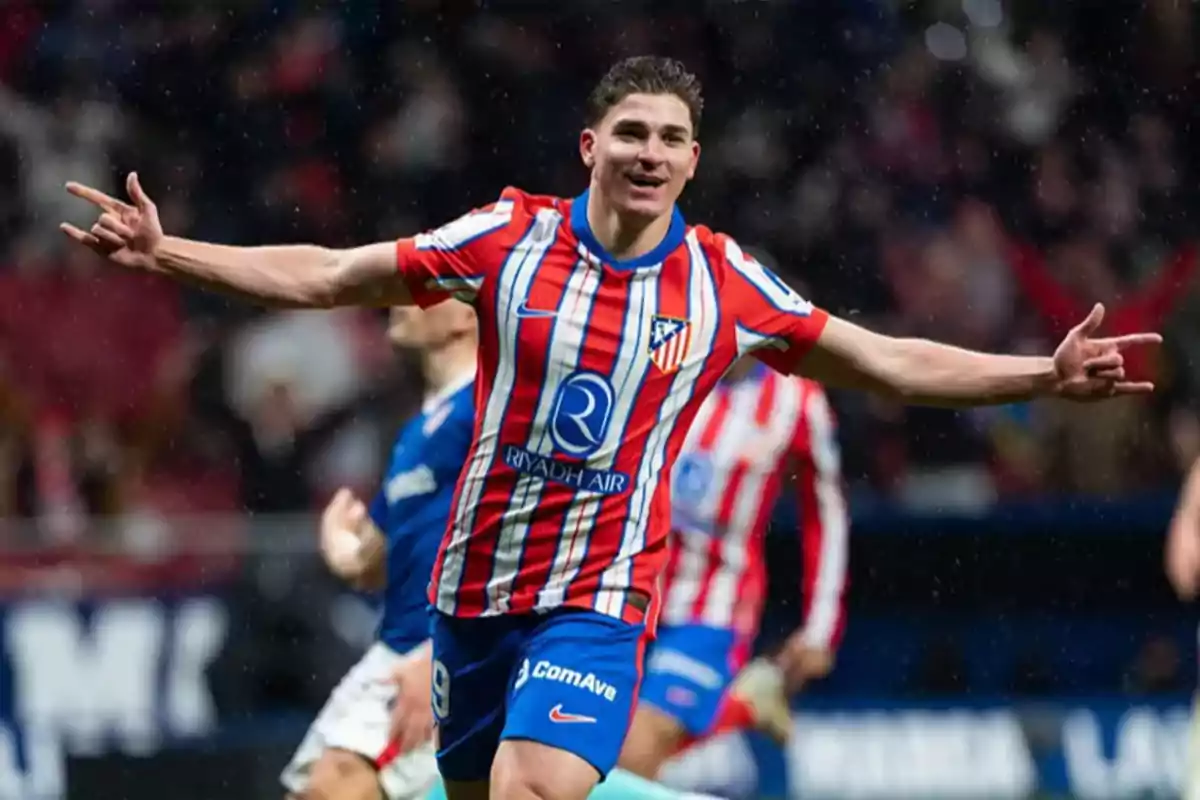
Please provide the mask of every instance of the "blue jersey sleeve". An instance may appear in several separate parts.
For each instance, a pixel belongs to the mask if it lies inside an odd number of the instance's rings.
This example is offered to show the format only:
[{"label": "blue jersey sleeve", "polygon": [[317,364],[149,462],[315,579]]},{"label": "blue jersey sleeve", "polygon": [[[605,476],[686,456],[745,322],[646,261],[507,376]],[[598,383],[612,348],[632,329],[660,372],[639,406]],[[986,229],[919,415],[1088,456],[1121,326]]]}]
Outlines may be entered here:
[{"label": "blue jersey sleeve", "polygon": [[389,523],[388,504],[382,487],[375,495],[368,508],[368,516],[378,529],[386,536],[389,529]]}]

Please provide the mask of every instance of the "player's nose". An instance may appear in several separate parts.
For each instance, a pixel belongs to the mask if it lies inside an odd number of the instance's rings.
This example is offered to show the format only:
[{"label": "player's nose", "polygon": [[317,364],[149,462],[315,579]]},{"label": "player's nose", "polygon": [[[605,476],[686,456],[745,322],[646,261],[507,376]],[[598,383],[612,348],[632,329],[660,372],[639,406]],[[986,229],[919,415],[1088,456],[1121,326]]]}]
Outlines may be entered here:
[{"label": "player's nose", "polygon": [[660,164],[664,162],[666,158],[666,145],[661,139],[655,136],[652,136],[645,139],[638,158],[645,163],[650,164]]}]

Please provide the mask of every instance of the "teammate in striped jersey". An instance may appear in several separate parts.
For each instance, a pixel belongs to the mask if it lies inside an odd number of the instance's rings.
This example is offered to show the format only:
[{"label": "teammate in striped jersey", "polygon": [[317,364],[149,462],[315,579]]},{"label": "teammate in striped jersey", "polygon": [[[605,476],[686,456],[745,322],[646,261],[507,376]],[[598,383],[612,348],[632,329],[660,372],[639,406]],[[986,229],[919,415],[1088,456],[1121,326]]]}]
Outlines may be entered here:
[{"label": "teammate in striped jersey", "polygon": [[733,362],[750,353],[784,374],[803,374],[828,385],[870,390],[914,403],[956,406],[1010,402],[1051,395],[1083,401],[1150,392],[1153,385],[1126,381],[1122,352],[1129,345],[1162,341],[1156,333],[1096,339],[1104,311],[1100,305],[1066,337],[1052,357],[988,355],[931,342],[878,335],[812,306],[724,234],[686,223],[674,203],[700,163],[697,130],[702,104],[698,82],[677,61],[641,56],[615,64],[592,93],[578,151],[591,179],[588,189],[572,200],[508,189],[495,202],[417,237],[341,250],[314,246],[232,247],[164,236],[155,206],[132,173],[126,181],[130,204],[72,182],[67,191],[100,207],[90,231],[62,224],[65,235],[117,263],[270,304],[300,306],[436,304],[452,296],[475,304],[481,329],[475,434],[432,581],[433,703],[438,715],[439,766],[452,800],[480,798],[582,798],[615,764],[635,702],[644,639],[653,633],[670,522],[669,474],[690,425],[704,399]]},{"label": "teammate in striped jersey", "polygon": [[656,777],[662,764],[689,742],[731,728],[757,726],[781,740],[790,730],[790,716],[777,668],[759,663],[739,681],[741,691],[729,692],[734,675],[743,665],[758,630],[766,592],[766,573],[763,552],[766,529],[785,484],[795,485],[803,543],[805,623],[786,643],[780,661],[793,689],[828,670],[844,623],[843,598],[847,560],[848,519],[842,491],[834,418],[822,388],[809,380],[784,377],[747,358],[740,360],[701,406],[677,461],[672,488],[672,528],[657,639],[649,653],[638,707],[620,758],[623,767],[650,779]]}]

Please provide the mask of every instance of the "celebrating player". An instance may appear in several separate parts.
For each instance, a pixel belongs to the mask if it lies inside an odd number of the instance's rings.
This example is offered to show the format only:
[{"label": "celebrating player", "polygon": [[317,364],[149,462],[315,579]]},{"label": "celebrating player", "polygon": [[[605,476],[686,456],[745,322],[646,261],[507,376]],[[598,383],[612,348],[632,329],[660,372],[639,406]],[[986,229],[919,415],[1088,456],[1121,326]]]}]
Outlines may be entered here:
[{"label": "celebrating player", "polygon": [[[397,434],[385,480],[368,509],[345,488],[336,494],[323,513],[320,532],[321,553],[332,572],[359,588],[382,590],[383,609],[377,641],[341,681],[314,722],[280,779],[293,797],[311,800],[406,800],[423,798],[438,779],[431,737],[433,720],[428,700],[429,666],[427,583],[446,524],[457,479],[470,447],[474,425],[473,383],[476,367],[477,323],[471,306],[452,300],[423,311],[411,307],[393,308],[387,334],[394,346],[419,350],[428,394],[420,410]],[[389,704],[396,705],[408,735],[396,742],[390,737]],[[392,676],[397,672],[405,678],[397,685]]]},{"label": "celebrating player", "polygon": [[[810,381],[782,376],[747,358],[738,362],[701,406],[676,464],[672,492],[672,527],[658,635],[649,653],[638,706],[620,758],[621,767],[654,779],[663,763],[691,741],[729,729],[757,727],[782,740],[791,729],[787,700],[777,674],[782,668],[793,690],[828,671],[842,627],[848,529],[833,416],[821,386]],[[766,529],[781,491],[791,474],[797,489],[804,554],[805,625],[787,640],[777,668],[760,662],[747,670],[734,694],[729,688],[757,633],[767,587],[763,551]]]},{"label": "celebrating player", "polygon": [[302,306],[436,304],[451,296],[475,303],[481,329],[475,432],[431,582],[434,710],[437,716],[439,765],[450,799],[582,798],[615,765],[634,706],[645,636],[653,633],[670,523],[669,474],[700,404],[732,363],[750,353],[786,375],[802,373],[827,385],[871,390],[912,403],[958,406],[1019,401],[1049,394],[1080,401],[1151,392],[1152,384],[1126,381],[1122,352],[1127,346],[1161,341],[1157,333],[1095,338],[1104,313],[1099,304],[1049,358],[988,355],[922,340],[885,337],[829,315],[796,294],[725,235],[685,223],[674,203],[699,164],[697,130],[702,104],[698,81],[676,61],[640,56],[616,64],[593,91],[578,148],[591,185],[571,201],[506,188],[497,201],[417,237],[341,250],[312,246],[229,247],[163,235],[155,206],[132,173],[126,182],[131,204],[73,183],[68,190],[100,207],[99,219],[88,232],[65,224],[65,234],[117,263],[272,304]]}]

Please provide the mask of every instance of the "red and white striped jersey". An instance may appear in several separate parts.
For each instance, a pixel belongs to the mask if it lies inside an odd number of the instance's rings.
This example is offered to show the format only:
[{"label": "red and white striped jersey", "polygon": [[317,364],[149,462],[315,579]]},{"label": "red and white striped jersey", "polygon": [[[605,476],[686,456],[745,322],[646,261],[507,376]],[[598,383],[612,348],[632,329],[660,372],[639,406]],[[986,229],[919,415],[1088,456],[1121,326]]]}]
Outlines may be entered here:
[{"label": "red and white striped jersey", "polygon": [[723,381],[700,408],[675,467],[673,486],[673,532],[664,584],[661,622],[667,625],[697,624],[732,629],[749,637],[757,633],[766,592],[764,536],[782,490],[789,482],[796,487],[803,554],[804,637],[815,647],[836,648],[843,627],[849,527],[843,492],[834,416],[822,388],[816,383],[759,368],[741,380]]},{"label": "red and white striped jersey", "polygon": [[591,232],[586,219],[587,194],[573,201],[532,195],[510,188],[494,203],[430,232],[397,242],[397,265],[416,303],[427,307],[451,295],[475,303],[481,329],[475,439],[459,481],[453,508],[430,585],[430,600],[443,614],[485,616],[574,606],[653,626],[657,616],[657,580],[665,562],[670,520],[669,474],[687,431],[704,399],[733,361],[750,352],[784,372],[793,372],[825,326],[827,315],[803,299],[725,236],[685,224],[677,210],[663,243],[642,257],[621,262],[607,254]]}]

